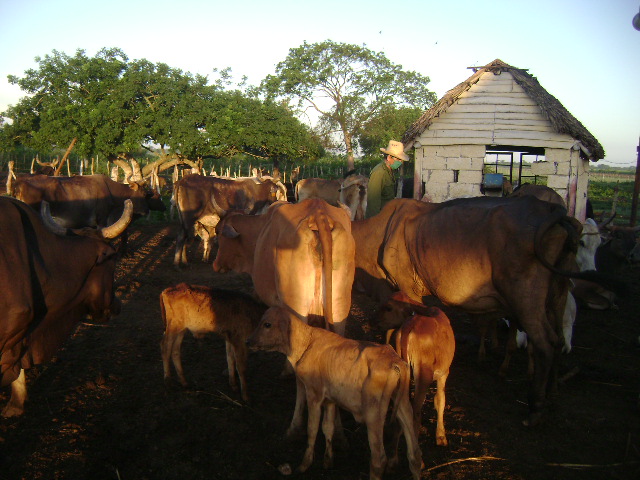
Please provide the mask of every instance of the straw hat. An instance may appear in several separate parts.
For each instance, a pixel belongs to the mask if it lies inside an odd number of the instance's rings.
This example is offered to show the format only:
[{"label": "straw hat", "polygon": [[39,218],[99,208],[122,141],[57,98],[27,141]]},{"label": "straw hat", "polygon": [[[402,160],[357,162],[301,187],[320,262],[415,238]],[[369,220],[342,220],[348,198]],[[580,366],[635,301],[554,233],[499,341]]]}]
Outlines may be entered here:
[{"label": "straw hat", "polygon": [[390,155],[400,160],[404,161],[408,161],[409,157],[404,152],[403,144],[401,142],[390,140],[387,148],[380,148],[380,151],[388,155]]}]

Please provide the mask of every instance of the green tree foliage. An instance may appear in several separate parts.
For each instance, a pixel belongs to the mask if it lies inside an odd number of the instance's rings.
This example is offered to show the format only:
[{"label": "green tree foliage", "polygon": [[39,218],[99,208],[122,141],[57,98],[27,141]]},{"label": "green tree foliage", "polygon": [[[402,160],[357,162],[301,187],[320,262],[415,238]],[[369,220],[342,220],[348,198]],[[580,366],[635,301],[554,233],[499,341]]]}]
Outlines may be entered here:
[{"label": "green tree foliage", "polygon": [[413,107],[402,107],[390,106],[381,110],[380,113],[364,124],[358,136],[358,142],[365,157],[372,156],[380,154],[379,147],[388,145],[389,140],[397,140],[401,139],[405,132],[419,117],[423,111],[421,108]]},{"label": "green tree foliage", "polygon": [[412,71],[404,71],[401,65],[394,64],[382,53],[376,53],[365,47],[326,40],[320,43],[311,44],[305,43],[299,47],[291,49],[286,59],[277,65],[275,75],[268,75],[260,86],[269,98],[283,97],[298,100],[298,107],[312,107],[320,116],[319,125],[325,135],[336,133],[340,135],[347,157],[348,168],[353,169],[357,138],[364,126],[383,111],[393,106],[426,109],[436,100],[435,93],[427,89],[429,78]]},{"label": "green tree foliage", "polygon": [[22,145],[42,151],[66,147],[74,137],[78,139],[74,152],[86,158],[95,155],[112,156],[156,144],[192,158],[230,156],[240,152],[262,157],[298,159],[316,155],[319,147],[308,127],[304,126],[285,106],[260,101],[255,94],[246,94],[238,90],[224,90],[230,83],[230,69],[219,70],[220,78],[211,85],[205,76],[187,74],[162,63],[154,64],[144,59],[131,61],[119,49],[103,49],[92,59],[81,49],[72,57],[57,51],[36,60],[40,68],[26,71],[23,78],[9,76],[10,83],[19,85],[28,95],[1,115],[12,120],[0,126],[0,148],[6,150]]}]

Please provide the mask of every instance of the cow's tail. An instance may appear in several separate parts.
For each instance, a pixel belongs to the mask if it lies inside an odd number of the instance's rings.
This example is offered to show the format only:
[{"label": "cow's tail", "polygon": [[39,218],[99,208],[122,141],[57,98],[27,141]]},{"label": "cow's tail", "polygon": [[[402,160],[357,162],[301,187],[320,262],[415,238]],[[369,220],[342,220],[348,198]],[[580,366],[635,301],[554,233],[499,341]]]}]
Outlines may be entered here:
[{"label": "cow's tail", "polygon": [[332,232],[334,224],[330,218],[324,213],[319,213],[310,218],[309,225],[310,229],[318,231],[318,233],[321,249],[321,254],[323,285],[323,312],[325,320],[325,325],[328,330],[334,331],[333,324],[334,326],[332,306],[333,292],[332,278],[333,264],[333,245]]},{"label": "cow's tail", "polygon": [[552,272],[566,277],[585,280],[596,283],[607,289],[624,296],[628,289],[627,285],[614,276],[601,273],[594,270],[582,271],[583,272],[564,270],[558,268],[547,260],[544,254],[543,247],[543,239],[545,234],[555,225],[559,225],[567,231],[568,236],[564,248],[576,253],[580,236],[580,232],[575,225],[578,221],[566,215],[566,211],[562,208],[556,208],[551,214],[544,223],[540,226],[536,232],[534,243],[534,248],[536,256],[541,263]]}]

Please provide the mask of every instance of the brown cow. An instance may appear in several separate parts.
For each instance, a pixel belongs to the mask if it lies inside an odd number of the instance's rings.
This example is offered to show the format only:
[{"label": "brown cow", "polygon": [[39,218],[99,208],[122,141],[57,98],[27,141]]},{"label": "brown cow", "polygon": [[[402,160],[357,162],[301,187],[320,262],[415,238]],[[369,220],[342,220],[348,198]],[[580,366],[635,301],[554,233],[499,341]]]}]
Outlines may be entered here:
[{"label": "brown cow", "polygon": [[[101,174],[67,177],[56,176],[54,177],[38,174],[19,176],[14,182],[11,194],[16,198],[26,203],[39,212],[43,200],[49,203],[52,216],[62,227],[75,229],[87,227],[104,228],[122,216],[125,200],[130,199],[133,204],[133,218],[144,216],[151,210],[164,211],[165,207],[159,195],[148,188],[144,182],[125,184],[118,183]],[[121,235],[123,253],[126,249],[127,237],[126,231]]]},{"label": "brown cow", "polygon": [[173,263],[177,267],[183,264],[187,264],[186,245],[187,240],[193,237],[194,230],[202,238],[204,245],[203,261],[208,262],[211,250],[211,243],[215,234],[215,228],[221,217],[231,210],[239,210],[249,214],[258,214],[275,201],[286,198],[286,190],[283,195],[283,186],[279,181],[269,178],[260,179],[252,178],[233,179],[218,177],[208,177],[200,175],[192,174],[184,177],[175,183],[172,201],[179,212],[180,226],[176,242],[176,249]]},{"label": "brown cow", "polygon": [[341,204],[345,205],[349,209],[351,220],[363,220],[366,209],[368,177],[349,172],[342,181],[317,178],[309,178],[301,180],[295,184],[295,201],[299,202],[309,198],[319,198],[324,200],[332,206],[337,207]]},{"label": "brown cow", "polygon": [[412,403],[415,433],[419,436],[423,406],[430,385],[436,380],[437,388],[433,403],[437,413],[436,444],[446,446],[447,442],[444,425],[445,387],[455,350],[455,337],[448,318],[438,307],[427,307],[412,300],[404,292],[395,292],[379,313],[377,326],[383,330],[387,330],[387,341],[411,368],[415,389]]},{"label": "brown cow", "polygon": [[[250,273],[257,295],[266,305],[287,307],[302,320],[308,323],[328,327],[343,336],[351,304],[351,292],[355,270],[354,259],[355,246],[351,231],[351,221],[344,209],[333,207],[319,199],[309,199],[295,204],[280,202],[271,205],[265,214],[258,216],[231,214],[224,218],[216,228],[219,245],[218,252],[212,268],[218,272],[233,271]],[[298,383],[298,394],[293,418],[287,433],[291,437],[302,425],[302,416],[304,405],[304,389]]]},{"label": "brown cow", "polygon": [[354,174],[347,175],[343,181],[340,190],[340,202],[348,207],[351,213],[351,220],[364,220],[367,204],[368,177],[352,173]]},{"label": "brown cow", "polygon": [[257,326],[266,307],[250,296],[241,292],[211,288],[203,286],[182,283],[164,290],[160,294],[161,313],[165,329],[161,344],[164,375],[165,381],[169,380],[171,373],[169,359],[171,358],[180,382],[183,386],[187,385],[182,366],[180,351],[185,332],[189,330],[197,339],[208,333],[216,333],[225,339],[229,384],[234,391],[238,390],[235,372],[237,371],[240,382],[240,390],[244,401],[249,402],[246,379],[247,350],[245,341]]},{"label": "brown cow", "polygon": [[295,199],[297,203],[309,198],[319,198],[324,200],[331,205],[337,207],[340,199],[340,194],[341,182],[338,180],[331,180],[319,178],[306,178],[297,182],[295,186]]},{"label": "brown cow", "polygon": [[389,346],[348,339],[334,333],[307,325],[284,308],[273,307],[268,309],[256,331],[251,335],[247,343],[251,348],[284,353],[295,370],[296,376],[305,388],[308,406],[307,447],[302,462],[296,471],[305,472],[313,462],[315,444],[322,409],[324,405],[324,418],[322,427],[326,442],[324,460],[324,468],[331,468],[333,461],[333,433],[337,406],[352,413],[356,421],[366,423],[371,454],[369,479],[381,479],[386,466],[392,467],[398,464],[397,448],[387,463],[383,443],[383,430],[389,405],[393,403],[392,420],[398,420],[407,443],[407,455],[413,479],[420,479],[421,453],[413,423],[409,394],[410,376],[409,366]]},{"label": "brown cow", "polygon": [[117,315],[120,310],[120,303],[113,289],[116,252],[106,241],[121,234],[130,222],[133,209],[130,199],[126,201],[123,215],[114,225],[98,230],[89,228],[73,230],[70,236],[65,236],[66,230],[52,220],[47,203],[43,202],[42,217],[21,201],[6,197],[0,197],[0,315],[0,386],[11,385],[11,396],[2,416],[22,415],[27,394],[24,370],[49,361],[78,323],[89,315],[96,321],[108,321],[111,315]]},{"label": "brown cow", "polygon": [[479,197],[453,200],[438,204],[402,199],[391,200],[376,217],[353,223],[352,229],[356,245],[356,276],[359,284],[369,292],[387,298],[391,288],[405,291],[414,301],[422,301],[422,297],[433,295],[446,305],[458,306],[470,314],[500,314],[517,320],[534,346],[535,372],[530,392],[530,413],[528,423],[533,424],[539,420],[545,400],[550,372],[561,347],[561,323],[569,287],[568,277],[596,279],[595,272],[568,273],[574,264],[581,224],[567,215],[563,207],[529,196],[518,198]]}]

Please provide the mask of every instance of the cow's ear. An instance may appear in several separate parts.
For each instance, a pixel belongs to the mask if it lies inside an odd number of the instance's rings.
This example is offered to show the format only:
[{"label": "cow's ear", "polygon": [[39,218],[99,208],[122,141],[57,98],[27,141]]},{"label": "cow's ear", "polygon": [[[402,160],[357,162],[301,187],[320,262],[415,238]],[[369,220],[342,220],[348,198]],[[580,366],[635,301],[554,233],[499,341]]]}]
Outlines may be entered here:
[{"label": "cow's ear", "polygon": [[227,224],[225,224],[221,232],[221,235],[227,238],[237,238],[240,234],[231,226]]},{"label": "cow's ear", "polygon": [[139,188],[139,184],[135,182],[133,182],[129,184],[129,186],[132,190],[137,191]]}]

